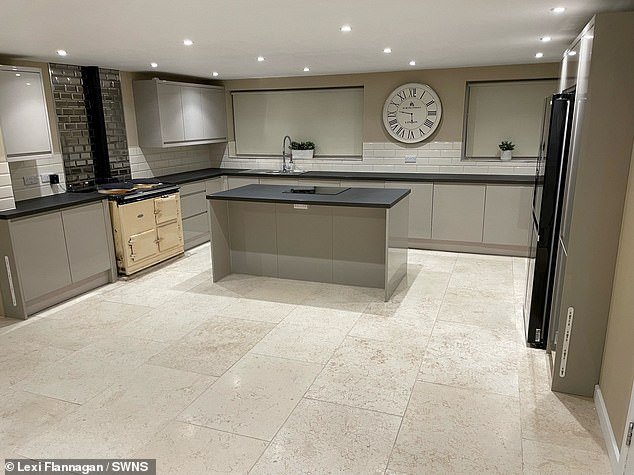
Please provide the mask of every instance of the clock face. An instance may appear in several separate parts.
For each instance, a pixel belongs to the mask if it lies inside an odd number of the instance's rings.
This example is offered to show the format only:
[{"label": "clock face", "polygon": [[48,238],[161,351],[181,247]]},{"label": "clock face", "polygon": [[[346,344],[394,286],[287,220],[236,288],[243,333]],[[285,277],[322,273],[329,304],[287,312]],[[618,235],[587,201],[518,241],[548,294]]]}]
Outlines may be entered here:
[{"label": "clock face", "polygon": [[440,122],[442,111],[440,99],[433,89],[424,84],[410,83],[399,87],[388,96],[383,108],[383,122],[388,133],[397,140],[404,143],[416,143],[427,139],[436,129]]}]

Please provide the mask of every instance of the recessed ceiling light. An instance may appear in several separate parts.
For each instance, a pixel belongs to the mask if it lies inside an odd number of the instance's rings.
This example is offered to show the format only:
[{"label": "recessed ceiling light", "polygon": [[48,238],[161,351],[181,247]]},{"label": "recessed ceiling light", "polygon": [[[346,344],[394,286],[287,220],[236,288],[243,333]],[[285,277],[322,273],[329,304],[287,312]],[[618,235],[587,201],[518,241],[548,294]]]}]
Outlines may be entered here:
[{"label": "recessed ceiling light", "polygon": [[68,54],[66,50],[60,49],[59,51],[58,49],[56,53],[60,56],[62,56],[63,57],[68,55],[66,54]]},{"label": "recessed ceiling light", "polygon": [[212,71],[212,76],[215,77],[216,77],[220,74],[218,72],[214,71],[213,73]]},{"label": "recessed ceiling light", "polygon": [[554,7],[549,10],[554,14],[561,14],[565,12],[566,8],[561,6],[557,7]]},{"label": "recessed ceiling light", "polygon": [[549,42],[553,39],[549,36],[543,36],[545,37],[541,37],[540,40],[542,42]]},{"label": "recessed ceiling light", "polygon": [[539,52],[535,54],[535,58],[541,58],[545,55],[541,52]]},{"label": "recessed ceiling light", "polygon": [[306,66],[306,67],[303,68],[304,73],[305,72],[309,72],[310,70],[310,68]]},{"label": "recessed ceiling light", "polygon": [[158,63],[154,62],[151,62],[150,65],[152,68],[156,68],[158,67]]},{"label": "recessed ceiling light", "polygon": [[569,51],[568,54],[570,56],[574,56],[578,53],[575,51]]},{"label": "recessed ceiling light", "polygon": [[191,46],[193,45],[193,41],[190,39],[184,39],[183,42],[184,45],[187,46]]},{"label": "recessed ceiling light", "polygon": [[266,59],[262,56],[258,56],[257,59],[258,62],[262,62]]},{"label": "recessed ceiling light", "polygon": [[388,54],[392,53],[392,51],[390,47],[385,47],[387,48],[384,48],[383,52],[387,54]]},{"label": "recessed ceiling light", "polygon": [[20,73],[16,73],[15,75],[16,77],[20,77],[22,75]]},{"label": "recessed ceiling light", "polygon": [[351,26],[347,24],[344,25],[340,27],[340,29],[341,32],[350,32],[351,30]]},{"label": "recessed ceiling light", "polygon": [[31,86],[31,84],[32,83],[28,82],[27,81],[26,86]]},{"label": "recessed ceiling light", "polygon": [[413,60],[411,60],[410,62],[409,60],[409,65],[411,66],[415,66],[416,64],[417,63]]}]

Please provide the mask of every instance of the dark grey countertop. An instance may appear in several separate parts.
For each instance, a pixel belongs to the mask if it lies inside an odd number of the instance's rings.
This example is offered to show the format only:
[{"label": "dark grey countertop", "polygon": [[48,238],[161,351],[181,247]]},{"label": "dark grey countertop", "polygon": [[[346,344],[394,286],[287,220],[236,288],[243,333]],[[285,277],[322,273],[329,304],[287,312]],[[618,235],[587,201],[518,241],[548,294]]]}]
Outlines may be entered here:
[{"label": "dark grey countertop", "polygon": [[90,192],[86,193],[63,193],[21,201],[16,202],[16,208],[11,210],[0,211],[0,219],[7,220],[26,216],[48,211],[52,211],[95,201],[107,199],[107,196],[96,192]]},{"label": "dark grey countertop", "polygon": [[279,174],[271,175],[241,169],[210,168],[156,177],[167,183],[181,184],[208,179],[225,175],[230,176],[290,178],[329,179],[397,181],[422,182],[465,183],[519,184],[534,184],[534,175],[499,175],[477,174],[447,174],[384,172],[357,172],[335,171],[308,171],[302,174],[286,175]]},{"label": "dark grey countertop", "polygon": [[[335,171],[309,171],[301,174],[289,175],[270,175],[239,169],[217,168],[208,168],[198,170],[156,177],[167,183],[182,184],[224,176],[267,177],[279,177],[318,179],[401,181],[412,182],[513,184],[533,185],[534,177],[530,175],[491,175],[457,174],[404,173],[388,172],[357,172]],[[0,211],[0,219],[12,219],[100,200],[108,198],[95,192],[90,193],[64,193],[17,202],[14,210]]]},{"label": "dark grey countertop", "polygon": [[406,189],[362,188],[350,188],[335,195],[288,193],[291,187],[284,185],[264,185],[252,184],[229,190],[207,195],[207,199],[218,200],[260,202],[299,204],[358,207],[391,208],[409,194],[412,190]]}]

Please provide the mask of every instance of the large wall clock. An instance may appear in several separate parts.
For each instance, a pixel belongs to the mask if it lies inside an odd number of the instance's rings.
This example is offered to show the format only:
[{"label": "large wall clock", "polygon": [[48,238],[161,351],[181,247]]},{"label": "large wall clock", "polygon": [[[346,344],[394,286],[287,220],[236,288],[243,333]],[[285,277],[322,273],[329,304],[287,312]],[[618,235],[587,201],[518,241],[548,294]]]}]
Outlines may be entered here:
[{"label": "large wall clock", "polygon": [[408,83],[397,88],[386,99],[383,109],[383,123],[388,133],[395,139],[404,143],[418,143],[430,137],[439,125],[442,113],[442,105],[439,97],[433,89],[427,85],[416,83]]}]

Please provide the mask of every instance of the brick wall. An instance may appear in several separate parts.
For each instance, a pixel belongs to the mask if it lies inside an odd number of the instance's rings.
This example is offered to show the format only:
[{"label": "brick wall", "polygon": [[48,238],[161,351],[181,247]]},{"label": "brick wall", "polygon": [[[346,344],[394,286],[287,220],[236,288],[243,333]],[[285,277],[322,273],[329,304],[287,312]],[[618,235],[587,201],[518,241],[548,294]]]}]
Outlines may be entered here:
[{"label": "brick wall", "polygon": [[93,148],[90,138],[82,75],[82,70],[80,66],[60,64],[50,64],[50,71],[54,102],[60,138],[61,149],[68,190],[83,185],[94,185]]},{"label": "brick wall", "polygon": [[[130,179],[131,176],[119,75],[117,70],[99,69],[100,100],[89,99],[89,95],[86,89],[86,68],[80,66],[60,64],[50,64],[51,79],[67,187],[70,190],[95,184],[95,168],[109,167],[111,177],[121,180]],[[100,148],[96,142],[95,123],[105,128],[105,145]],[[102,115],[101,120],[95,120],[98,114]],[[95,163],[100,160],[108,160],[103,163]]]}]

